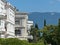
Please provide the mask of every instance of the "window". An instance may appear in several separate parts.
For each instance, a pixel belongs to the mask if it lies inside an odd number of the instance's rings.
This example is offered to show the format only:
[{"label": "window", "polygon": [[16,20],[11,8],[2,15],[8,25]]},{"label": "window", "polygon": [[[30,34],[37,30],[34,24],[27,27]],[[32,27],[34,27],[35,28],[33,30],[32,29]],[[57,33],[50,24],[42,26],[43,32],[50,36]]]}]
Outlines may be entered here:
[{"label": "window", "polygon": [[22,19],[20,19],[20,26],[22,26]]},{"label": "window", "polygon": [[15,24],[20,24],[20,22],[21,21],[17,20],[16,19]]},{"label": "window", "polygon": [[16,36],[20,36],[21,34],[21,30],[15,30],[15,34]]},{"label": "window", "polygon": [[16,19],[15,24],[19,24],[20,26],[24,26],[24,22],[25,24],[24,19]]},{"label": "window", "polygon": [[25,19],[22,19],[22,26],[24,26],[26,22],[25,23]]},{"label": "window", "polygon": [[23,26],[24,26],[24,19],[20,19],[20,25]]},{"label": "window", "polygon": [[0,21],[0,26],[1,24],[1,19]]}]

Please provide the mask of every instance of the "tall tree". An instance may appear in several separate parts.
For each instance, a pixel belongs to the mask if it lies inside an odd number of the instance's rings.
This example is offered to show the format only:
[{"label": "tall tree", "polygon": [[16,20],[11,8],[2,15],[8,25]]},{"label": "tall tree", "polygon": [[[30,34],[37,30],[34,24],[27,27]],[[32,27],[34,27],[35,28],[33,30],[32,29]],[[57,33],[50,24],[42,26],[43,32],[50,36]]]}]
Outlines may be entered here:
[{"label": "tall tree", "polygon": [[35,28],[39,29],[38,24],[35,24]]},{"label": "tall tree", "polygon": [[60,20],[59,18],[58,25],[60,28]]},{"label": "tall tree", "polygon": [[46,19],[44,19],[44,26],[46,26]]}]

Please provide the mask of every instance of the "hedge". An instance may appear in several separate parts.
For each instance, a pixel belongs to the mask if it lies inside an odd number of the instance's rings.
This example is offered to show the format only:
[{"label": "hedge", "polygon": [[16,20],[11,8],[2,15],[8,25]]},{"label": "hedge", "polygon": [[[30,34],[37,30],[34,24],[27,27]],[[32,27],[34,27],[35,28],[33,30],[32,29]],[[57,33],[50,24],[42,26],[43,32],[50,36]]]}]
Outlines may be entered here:
[{"label": "hedge", "polygon": [[23,40],[23,41],[16,38],[8,38],[6,39],[0,38],[0,45],[44,45],[43,42],[37,43],[30,43],[27,41]]}]

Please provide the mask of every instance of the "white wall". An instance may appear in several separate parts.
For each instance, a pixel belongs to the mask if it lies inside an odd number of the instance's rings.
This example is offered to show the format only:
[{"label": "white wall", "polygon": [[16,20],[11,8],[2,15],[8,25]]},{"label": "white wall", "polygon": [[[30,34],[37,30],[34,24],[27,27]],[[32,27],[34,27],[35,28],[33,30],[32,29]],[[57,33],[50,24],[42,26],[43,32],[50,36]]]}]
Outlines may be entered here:
[{"label": "white wall", "polygon": [[14,36],[15,35],[14,31],[15,29],[13,25],[9,23],[8,25],[7,23],[7,34]]},{"label": "white wall", "polygon": [[5,3],[0,0],[0,13],[6,13],[4,12],[5,8]]},{"label": "white wall", "polygon": [[[6,31],[5,28],[5,23],[7,27],[7,34],[15,36],[13,35],[15,35],[14,31],[15,29],[14,24],[15,26],[15,13],[9,6],[8,8],[8,3],[6,6],[5,3],[0,0],[0,15],[5,14],[3,15],[7,15],[7,18],[5,19],[1,19],[0,31],[3,31],[1,30]],[[7,8],[4,7],[7,6]],[[2,37],[4,36],[2,35],[1,35]],[[7,22],[8,22],[8,23],[7,24]]]},{"label": "white wall", "polygon": [[9,23],[15,24],[15,14],[13,10],[9,8],[7,10],[8,14],[7,12],[7,21],[11,22]]},{"label": "white wall", "polygon": [[30,30],[31,28],[32,25],[33,27],[33,21],[28,21],[27,24],[27,29]]},{"label": "white wall", "polygon": [[7,8],[7,23],[8,21],[7,28],[7,34],[11,35],[7,37],[12,37],[12,39],[15,34],[15,30],[14,32],[15,28],[14,26],[15,24],[15,13],[11,8]]},{"label": "white wall", "polygon": [[0,29],[1,31],[5,31],[5,21],[4,20],[0,20]]}]

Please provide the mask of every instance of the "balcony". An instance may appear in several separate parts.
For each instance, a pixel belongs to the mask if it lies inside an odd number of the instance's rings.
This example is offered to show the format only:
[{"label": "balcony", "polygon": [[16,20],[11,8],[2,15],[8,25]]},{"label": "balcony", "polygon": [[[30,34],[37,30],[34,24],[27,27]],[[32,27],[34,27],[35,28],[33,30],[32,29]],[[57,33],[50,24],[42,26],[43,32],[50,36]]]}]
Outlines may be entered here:
[{"label": "balcony", "polygon": [[5,32],[6,32],[4,28],[0,28],[0,34],[5,34]]},{"label": "balcony", "polygon": [[24,15],[15,15],[16,18],[25,19],[27,17]]},{"label": "balcony", "polygon": [[33,36],[16,36],[16,38],[24,38],[33,39]]},{"label": "balcony", "polygon": [[4,9],[1,13],[0,11],[0,19],[6,19],[7,15],[6,16],[6,11]]},{"label": "balcony", "polygon": [[25,28],[25,26],[21,26],[20,24],[16,24],[15,27],[24,28]]},{"label": "balcony", "polygon": [[6,19],[7,16],[6,15],[4,16],[5,15],[0,15],[0,19]]}]

